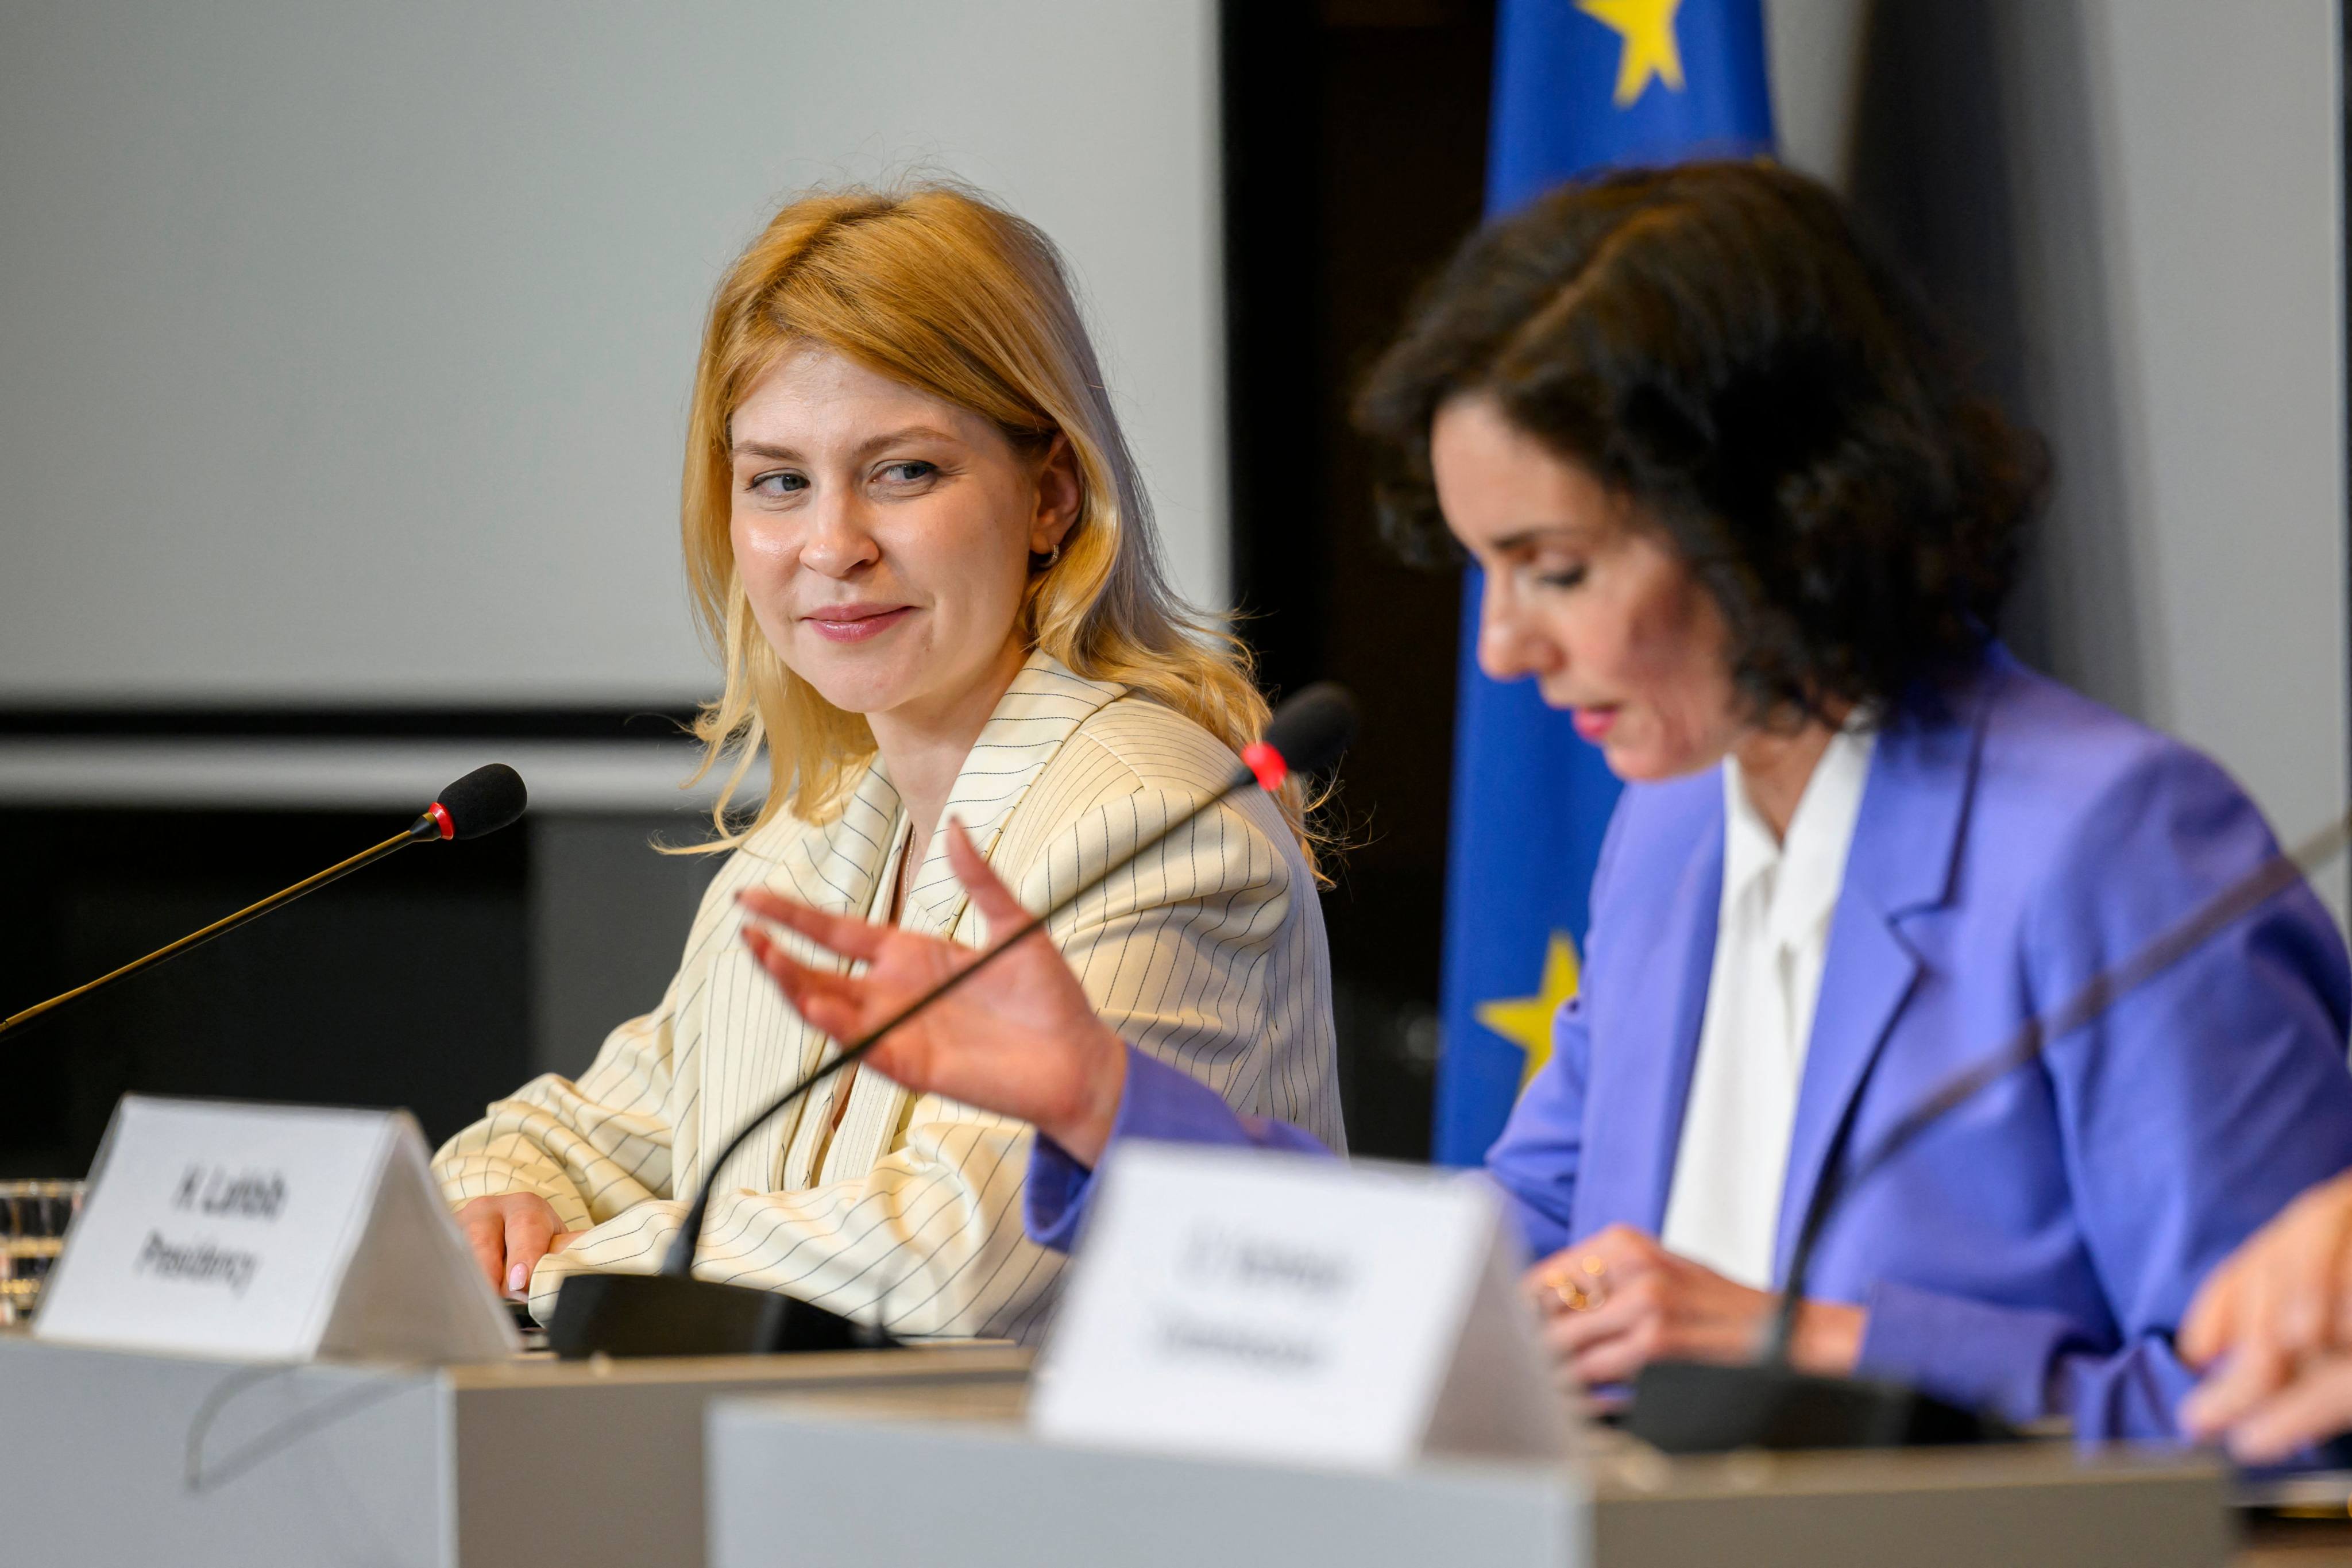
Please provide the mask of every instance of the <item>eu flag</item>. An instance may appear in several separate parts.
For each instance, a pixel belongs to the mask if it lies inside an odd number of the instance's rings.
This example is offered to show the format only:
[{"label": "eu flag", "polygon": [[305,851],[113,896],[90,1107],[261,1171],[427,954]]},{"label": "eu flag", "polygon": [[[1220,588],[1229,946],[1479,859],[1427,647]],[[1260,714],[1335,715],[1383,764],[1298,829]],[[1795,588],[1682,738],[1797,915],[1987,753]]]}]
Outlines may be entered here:
[{"label": "eu flag", "polygon": [[[1433,1156],[1443,1164],[1476,1164],[1500,1131],[1519,1089],[1549,1053],[1550,1017],[1574,990],[1588,915],[1589,883],[1618,786],[1597,750],[1575,736],[1566,715],[1544,708],[1529,680],[1499,685],[1477,671],[1475,652],[1481,580],[1474,569],[1465,581],[1460,653],[1443,985],[1443,1052],[1438,1069]],[[1759,0],[1499,0],[1486,199],[1489,216],[1507,212],[1570,176],[1589,170],[1768,153],[1773,142]]]}]

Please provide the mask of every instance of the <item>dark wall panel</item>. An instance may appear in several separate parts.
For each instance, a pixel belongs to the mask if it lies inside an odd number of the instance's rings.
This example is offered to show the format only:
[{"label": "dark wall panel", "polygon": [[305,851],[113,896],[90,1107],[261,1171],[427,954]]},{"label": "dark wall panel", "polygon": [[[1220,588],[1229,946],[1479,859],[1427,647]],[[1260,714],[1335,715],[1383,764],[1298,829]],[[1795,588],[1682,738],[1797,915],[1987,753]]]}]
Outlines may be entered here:
[{"label": "dark wall panel", "polygon": [[1397,329],[1410,298],[1479,219],[1491,58],[1492,5],[1472,0],[1327,0],[1326,5],[1229,4],[1224,23],[1234,587],[1268,687],[1280,692],[1318,679],[1342,679],[1368,698],[1368,722],[1344,766],[1331,822],[1347,842],[1324,906],[1331,935],[1347,1118],[1352,1146],[1367,1153],[1419,1158],[1428,1152],[1459,588],[1458,573],[1409,569],[1391,556],[1375,533],[1363,444],[1349,426],[1348,406],[1367,367]]},{"label": "dark wall panel", "polygon": [[[85,1170],[117,1097],[130,1091],[410,1108],[433,1140],[447,1135],[529,1074],[530,1037],[525,911],[530,838],[515,832],[463,845],[416,847],[96,997],[0,1046],[9,1091],[0,1095],[0,1171],[68,1175]],[[8,894],[0,903],[0,1007],[10,1012],[106,971],[383,837],[400,825],[375,815],[20,812],[0,815],[0,856]]]}]

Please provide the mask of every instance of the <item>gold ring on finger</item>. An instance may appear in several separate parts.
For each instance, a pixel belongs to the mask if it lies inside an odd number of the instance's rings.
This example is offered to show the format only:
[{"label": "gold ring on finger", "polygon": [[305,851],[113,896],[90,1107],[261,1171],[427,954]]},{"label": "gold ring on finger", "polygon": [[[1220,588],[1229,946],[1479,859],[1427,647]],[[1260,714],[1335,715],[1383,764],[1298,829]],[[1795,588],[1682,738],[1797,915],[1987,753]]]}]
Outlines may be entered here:
[{"label": "gold ring on finger", "polygon": [[1589,1255],[1580,1261],[1580,1274],[1557,1274],[1549,1282],[1555,1297],[1570,1312],[1583,1312],[1597,1309],[1608,1300],[1607,1267],[1604,1260]]}]

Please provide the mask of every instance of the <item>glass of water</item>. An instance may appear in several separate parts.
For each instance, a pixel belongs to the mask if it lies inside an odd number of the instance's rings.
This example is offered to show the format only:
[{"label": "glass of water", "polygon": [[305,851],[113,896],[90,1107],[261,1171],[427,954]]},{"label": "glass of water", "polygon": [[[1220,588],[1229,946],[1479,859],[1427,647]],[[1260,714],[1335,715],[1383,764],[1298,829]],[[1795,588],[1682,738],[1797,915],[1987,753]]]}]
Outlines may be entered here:
[{"label": "glass of water", "polygon": [[86,1184],[79,1180],[47,1179],[0,1181],[0,1326],[27,1322],[37,1307],[44,1282],[62,1250],[68,1228],[82,1203]]}]

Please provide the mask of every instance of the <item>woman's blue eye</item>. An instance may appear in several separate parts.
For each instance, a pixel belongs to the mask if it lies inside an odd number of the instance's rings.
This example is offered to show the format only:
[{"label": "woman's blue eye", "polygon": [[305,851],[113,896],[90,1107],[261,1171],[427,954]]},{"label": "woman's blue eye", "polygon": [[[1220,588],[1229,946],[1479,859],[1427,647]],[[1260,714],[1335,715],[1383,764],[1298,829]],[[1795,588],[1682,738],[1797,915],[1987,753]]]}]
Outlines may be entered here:
[{"label": "woman's blue eye", "polygon": [[937,465],[920,460],[905,460],[886,465],[881,471],[884,479],[903,483],[916,482],[928,478],[937,472]]},{"label": "woman's blue eye", "polygon": [[760,475],[753,479],[747,487],[751,492],[774,497],[807,489],[808,482],[805,476],[787,471],[774,471]]}]

